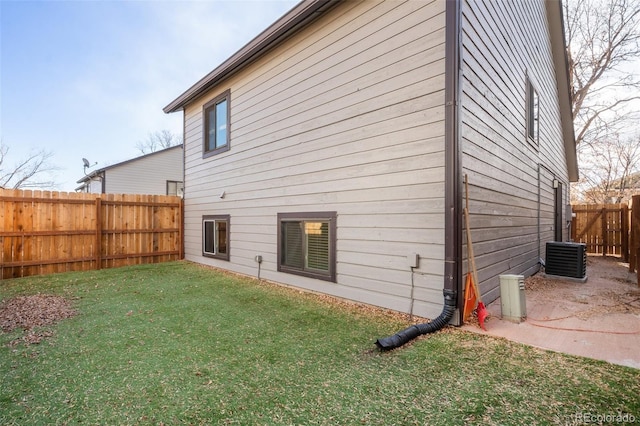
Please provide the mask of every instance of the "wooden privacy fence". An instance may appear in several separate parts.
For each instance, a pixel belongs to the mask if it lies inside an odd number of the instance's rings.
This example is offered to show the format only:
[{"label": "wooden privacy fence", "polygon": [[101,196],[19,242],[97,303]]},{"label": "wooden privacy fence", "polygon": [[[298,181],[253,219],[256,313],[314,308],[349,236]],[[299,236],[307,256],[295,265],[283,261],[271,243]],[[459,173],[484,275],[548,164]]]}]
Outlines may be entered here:
[{"label": "wooden privacy fence", "polygon": [[96,194],[0,189],[0,279],[4,279],[69,271],[81,271],[145,263],[156,263],[183,258],[182,229],[182,199],[174,196],[112,194]]},{"label": "wooden privacy fence", "polygon": [[572,210],[575,216],[572,220],[571,233],[572,241],[586,243],[588,253],[620,256],[625,262],[629,262],[630,244],[630,215],[631,209],[625,204],[611,204],[597,205],[573,205]]},{"label": "wooden privacy fence", "polygon": [[[571,237],[573,241],[585,243],[589,253],[620,256],[622,260],[629,263],[629,272],[638,272],[640,268],[640,195],[635,195],[632,199],[631,205],[621,204],[591,205],[573,205],[572,209],[576,216],[572,220]],[[638,273],[638,283],[640,286],[640,273]]]}]

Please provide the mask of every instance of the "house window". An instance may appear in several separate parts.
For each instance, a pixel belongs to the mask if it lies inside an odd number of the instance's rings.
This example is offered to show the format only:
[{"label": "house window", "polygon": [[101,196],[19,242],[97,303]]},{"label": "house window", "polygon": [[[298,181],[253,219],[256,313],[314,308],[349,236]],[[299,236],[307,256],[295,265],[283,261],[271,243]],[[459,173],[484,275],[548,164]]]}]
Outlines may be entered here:
[{"label": "house window", "polygon": [[315,213],[278,213],[278,271],[300,275],[335,282],[336,278],[335,268],[336,258],[336,212],[319,212]]},{"label": "house window", "polygon": [[178,196],[182,197],[183,195],[183,182],[179,181],[170,181],[168,180],[166,184],[166,194],[172,196]]},{"label": "house window", "polygon": [[229,90],[204,105],[204,115],[203,119],[204,127],[204,132],[203,141],[204,139],[203,154],[203,158],[229,150],[229,144],[230,92]]},{"label": "house window", "polygon": [[539,117],[540,103],[538,94],[532,82],[527,77],[527,137],[530,142],[537,146],[539,142]]},{"label": "house window", "polygon": [[229,245],[230,215],[207,215],[202,217],[203,227],[203,256],[217,258],[225,260],[229,260]]}]

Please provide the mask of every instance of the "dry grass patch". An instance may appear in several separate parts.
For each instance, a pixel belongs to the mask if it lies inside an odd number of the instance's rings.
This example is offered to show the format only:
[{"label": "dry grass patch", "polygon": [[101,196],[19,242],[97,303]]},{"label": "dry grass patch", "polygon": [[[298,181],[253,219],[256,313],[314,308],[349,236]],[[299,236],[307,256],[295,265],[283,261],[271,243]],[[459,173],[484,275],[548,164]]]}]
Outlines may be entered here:
[{"label": "dry grass patch", "polygon": [[0,302],[0,329],[6,333],[10,333],[17,329],[23,329],[24,333],[21,337],[12,340],[7,344],[12,347],[22,343],[26,345],[38,344],[54,335],[54,330],[40,328],[53,325],[64,319],[74,317],[77,313],[70,301],[61,296],[37,294],[28,296],[20,296]]}]

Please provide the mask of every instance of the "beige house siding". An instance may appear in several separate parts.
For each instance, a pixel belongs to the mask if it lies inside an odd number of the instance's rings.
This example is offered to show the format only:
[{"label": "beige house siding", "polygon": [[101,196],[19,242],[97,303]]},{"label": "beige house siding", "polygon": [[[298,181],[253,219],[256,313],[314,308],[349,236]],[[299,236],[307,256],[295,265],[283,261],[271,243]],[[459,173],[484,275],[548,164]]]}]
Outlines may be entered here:
[{"label": "beige house siding", "polygon": [[[499,296],[499,275],[509,273],[529,275],[538,270],[538,258],[544,258],[545,243],[554,239],[554,197],[553,180],[557,179],[563,186],[562,205],[569,203],[568,190],[569,186],[555,73],[544,1],[507,2],[501,1],[482,2],[462,1],[461,59],[461,143],[463,173],[470,175],[471,225],[481,290],[489,302]],[[528,142],[526,128],[527,75],[537,89],[540,100],[540,139],[537,147]],[[567,239],[567,230],[563,227],[563,239]],[[562,224],[571,219],[563,216]]]},{"label": "beige house siding", "polygon": [[[444,1],[370,2],[344,2],[258,60],[185,107],[185,249],[186,259],[256,276],[259,270],[254,256],[262,254],[261,278],[406,312],[410,309],[412,274],[407,258],[410,253],[420,254],[420,265],[414,272],[414,314],[432,317],[439,315],[442,305],[444,229]],[[277,272],[277,213],[337,211],[337,283]],[[202,159],[202,105],[230,88],[230,151]],[[230,214],[230,262],[202,257],[202,215]]]},{"label": "beige house siding", "polygon": [[94,193],[116,193],[139,194],[167,195],[167,181],[182,182],[184,177],[184,171],[183,147],[179,145],[151,153],[103,168],[94,171],[77,182],[81,184],[75,191]]},{"label": "beige house siding", "polygon": [[167,195],[167,181],[174,181],[183,182],[183,151],[179,146],[152,153],[111,167],[105,170],[105,193],[151,194],[162,195]]},{"label": "beige house siding", "polygon": [[85,185],[82,192],[95,193],[102,193],[102,179],[98,176],[97,176],[88,181]]}]

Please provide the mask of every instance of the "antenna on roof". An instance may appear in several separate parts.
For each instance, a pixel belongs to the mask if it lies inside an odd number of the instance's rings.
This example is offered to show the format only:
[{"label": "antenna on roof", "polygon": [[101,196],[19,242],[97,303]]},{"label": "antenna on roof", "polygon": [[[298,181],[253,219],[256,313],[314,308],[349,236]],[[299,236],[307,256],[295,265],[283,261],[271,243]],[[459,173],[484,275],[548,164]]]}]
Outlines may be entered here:
[{"label": "antenna on roof", "polygon": [[84,167],[84,173],[86,176],[87,168],[88,168],[92,167],[98,164],[97,163],[96,161],[92,166],[90,163],[86,158],[82,158],[83,163]]}]

